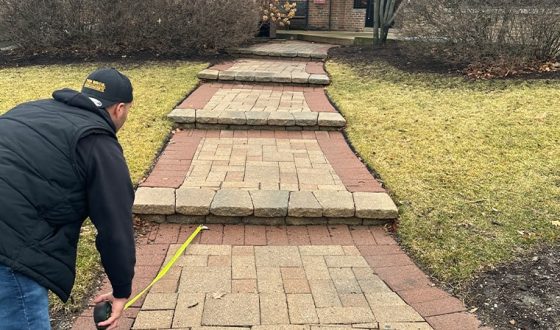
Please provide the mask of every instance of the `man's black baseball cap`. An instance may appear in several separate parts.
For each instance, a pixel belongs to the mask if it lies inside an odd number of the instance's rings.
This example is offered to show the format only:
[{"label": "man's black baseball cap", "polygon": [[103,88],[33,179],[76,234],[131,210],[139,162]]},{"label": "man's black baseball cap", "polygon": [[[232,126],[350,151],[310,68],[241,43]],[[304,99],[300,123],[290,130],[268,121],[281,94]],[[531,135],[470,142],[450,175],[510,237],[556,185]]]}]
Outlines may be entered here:
[{"label": "man's black baseball cap", "polygon": [[117,103],[129,103],[133,101],[133,90],[132,85],[128,77],[113,68],[103,68],[95,71],[87,77],[82,87],[81,93],[89,97],[99,108],[106,108]]}]

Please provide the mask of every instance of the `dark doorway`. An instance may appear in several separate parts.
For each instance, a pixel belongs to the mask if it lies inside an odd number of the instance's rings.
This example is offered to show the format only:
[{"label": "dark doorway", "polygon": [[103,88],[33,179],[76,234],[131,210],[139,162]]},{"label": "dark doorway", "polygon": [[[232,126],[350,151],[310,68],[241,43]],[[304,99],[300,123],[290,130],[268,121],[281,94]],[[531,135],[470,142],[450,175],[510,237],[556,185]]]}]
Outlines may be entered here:
[{"label": "dark doorway", "polygon": [[365,24],[366,27],[373,27],[373,7],[372,0],[355,0],[354,3],[354,8],[358,9],[366,9]]}]

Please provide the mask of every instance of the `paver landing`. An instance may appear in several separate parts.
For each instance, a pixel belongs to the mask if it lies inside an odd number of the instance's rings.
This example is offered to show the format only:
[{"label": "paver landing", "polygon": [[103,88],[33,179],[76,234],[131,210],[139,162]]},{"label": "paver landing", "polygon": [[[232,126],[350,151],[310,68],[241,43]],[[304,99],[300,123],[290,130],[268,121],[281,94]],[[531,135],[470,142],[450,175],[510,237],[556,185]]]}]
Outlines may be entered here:
[{"label": "paver landing", "polygon": [[263,59],[240,59],[233,62],[228,62],[216,65],[200,72],[197,76],[201,79],[211,80],[232,81],[257,82],[270,82],[294,84],[328,85],[330,80],[323,68],[323,62],[311,62]]},{"label": "paver landing", "polygon": [[[210,230],[202,232],[166,276],[151,289],[149,293],[125,313],[120,329],[266,329],[433,329],[477,329],[480,323],[468,312],[460,301],[434,286],[381,227],[361,226],[273,226],[209,225]],[[154,226],[138,240],[136,274],[132,292],[137,292],[150,282],[164,263],[196,227],[192,225],[164,224]],[[90,307],[76,321],[73,329],[93,329]],[[111,288],[106,280],[99,292],[106,292]]]},{"label": "paver landing", "polygon": [[313,130],[340,129],[345,126],[346,121],[335,109],[328,100],[322,88],[298,86],[221,83],[208,83],[201,86],[167,116],[180,127],[185,128],[224,129],[272,129]]}]

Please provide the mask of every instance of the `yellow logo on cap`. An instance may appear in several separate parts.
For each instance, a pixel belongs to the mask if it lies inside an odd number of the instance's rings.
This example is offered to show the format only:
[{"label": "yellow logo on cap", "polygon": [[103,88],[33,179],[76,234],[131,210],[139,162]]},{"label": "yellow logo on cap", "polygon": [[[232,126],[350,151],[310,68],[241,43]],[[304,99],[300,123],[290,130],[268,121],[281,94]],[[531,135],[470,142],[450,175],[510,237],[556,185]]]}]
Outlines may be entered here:
[{"label": "yellow logo on cap", "polygon": [[90,79],[86,79],[85,84],[84,82],[84,87],[86,87],[100,92],[104,92],[105,90],[105,84],[101,82]]}]

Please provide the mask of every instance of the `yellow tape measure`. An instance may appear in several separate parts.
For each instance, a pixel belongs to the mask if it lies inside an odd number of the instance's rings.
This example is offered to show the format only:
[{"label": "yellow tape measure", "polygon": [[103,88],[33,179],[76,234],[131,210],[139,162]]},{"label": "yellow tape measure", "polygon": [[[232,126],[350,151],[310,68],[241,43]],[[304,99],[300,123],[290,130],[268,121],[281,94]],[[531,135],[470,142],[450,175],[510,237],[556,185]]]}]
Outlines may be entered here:
[{"label": "yellow tape measure", "polygon": [[199,225],[193,233],[189,237],[181,246],[167,263],[159,272],[152,282],[148,286],[135,296],[126,303],[124,309],[126,310],[131,306],[144,294],[168,272],[176,261],[181,256],[188,246],[194,239],[198,235],[200,231],[208,229],[205,225]]}]

